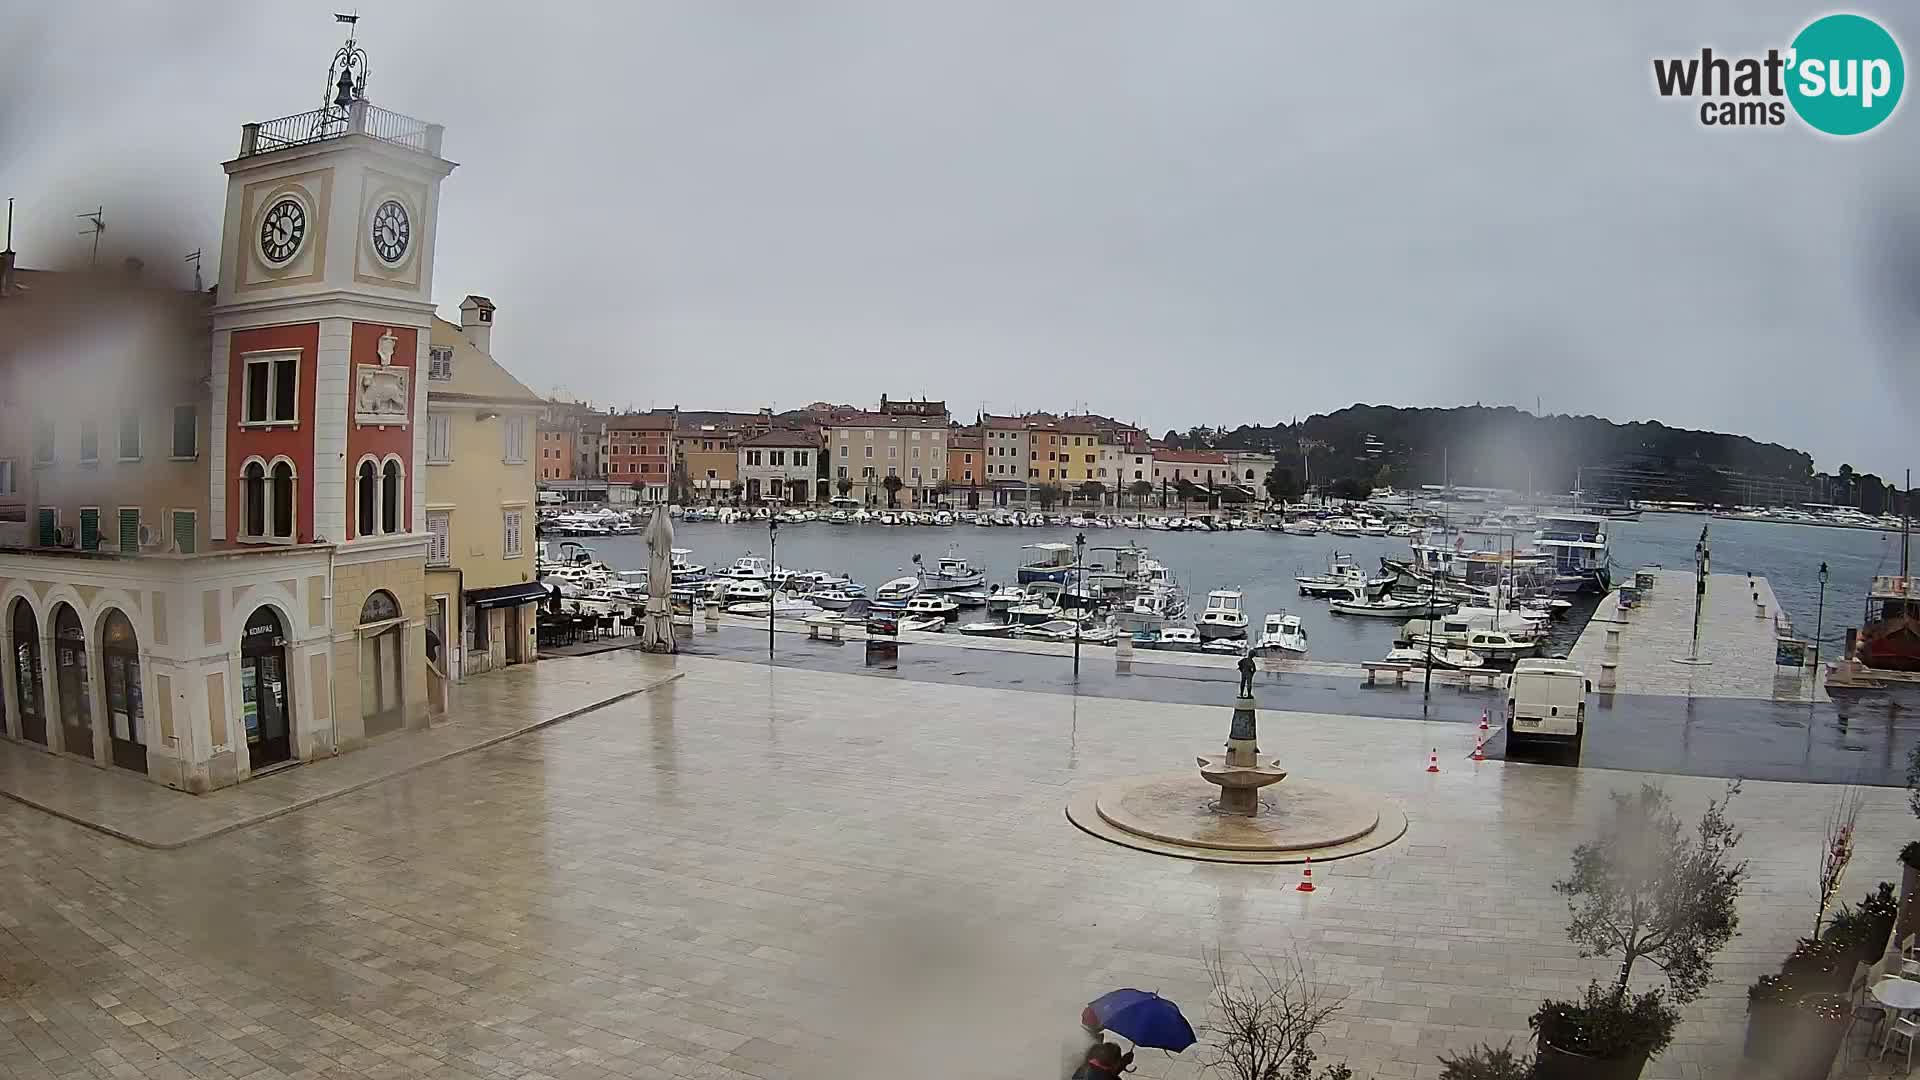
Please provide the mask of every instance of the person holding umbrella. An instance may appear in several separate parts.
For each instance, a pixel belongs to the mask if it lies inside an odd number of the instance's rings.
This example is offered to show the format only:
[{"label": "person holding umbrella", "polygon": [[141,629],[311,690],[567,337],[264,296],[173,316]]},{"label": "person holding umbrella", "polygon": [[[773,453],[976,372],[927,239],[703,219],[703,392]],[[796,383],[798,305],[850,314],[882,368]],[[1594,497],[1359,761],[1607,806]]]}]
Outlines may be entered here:
[{"label": "person holding umbrella", "polygon": [[1196,1041],[1193,1029],[1176,1004],[1153,993],[1124,987],[1093,1000],[1082,1012],[1082,1027],[1096,1042],[1086,1053],[1084,1061],[1073,1075],[1077,1080],[1111,1080],[1131,1066],[1134,1054],[1130,1052],[1122,1053],[1116,1044],[1101,1040],[1104,1033],[1110,1031],[1131,1041],[1137,1047],[1161,1048],[1176,1053],[1182,1052]]},{"label": "person holding umbrella", "polygon": [[1129,1052],[1123,1054],[1115,1043],[1102,1041],[1090,1048],[1086,1060],[1073,1075],[1072,1080],[1119,1080],[1131,1065],[1133,1054]]},{"label": "person holding umbrella", "polygon": [[[1090,1062],[1103,1045],[1113,1046],[1105,1040],[1106,1033],[1090,1005],[1082,1011],[1078,1033],[1063,1050],[1064,1067],[1061,1073],[1062,1078],[1084,1078]],[[1134,1054],[1129,1051],[1121,1055],[1120,1067],[1124,1069],[1131,1066]]]}]

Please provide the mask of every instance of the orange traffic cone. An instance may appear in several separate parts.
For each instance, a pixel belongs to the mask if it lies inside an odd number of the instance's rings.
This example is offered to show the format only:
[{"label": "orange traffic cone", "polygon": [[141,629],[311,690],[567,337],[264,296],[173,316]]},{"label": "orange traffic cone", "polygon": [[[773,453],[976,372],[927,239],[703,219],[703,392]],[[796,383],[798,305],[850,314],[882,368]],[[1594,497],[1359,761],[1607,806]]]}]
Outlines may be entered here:
[{"label": "orange traffic cone", "polygon": [[1438,773],[1441,771],[1438,765],[1437,756],[1437,747],[1430,754],[1429,763],[1425,771],[1429,773]]},{"label": "orange traffic cone", "polygon": [[1490,731],[1489,715],[1488,711],[1483,709],[1480,719],[1478,731],[1486,732]]},{"label": "orange traffic cone", "polygon": [[1304,867],[1302,880],[1296,887],[1296,891],[1305,893],[1316,891],[1312,880],[1311,857],[1308,856]]},{"label": "orange traffic cone", "polygon": [[1484,754],[1485,737],[1476,738],[1476,745],[1471,760],[1475,762],[1483,762],[1487,760]]}]

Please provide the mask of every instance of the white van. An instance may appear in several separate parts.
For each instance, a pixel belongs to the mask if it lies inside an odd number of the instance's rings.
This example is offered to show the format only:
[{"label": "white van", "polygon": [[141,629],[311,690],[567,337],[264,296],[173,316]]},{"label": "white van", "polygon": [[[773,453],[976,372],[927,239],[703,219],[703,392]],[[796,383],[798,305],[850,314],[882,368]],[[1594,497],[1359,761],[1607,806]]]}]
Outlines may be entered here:
[{"label": "white van", "polygon": [[1514,671],[1507,679],[1507,708],[1506,729],[1509,747],[1521,740],[1545,739],[1569,742],[1577,748],[1583,740],[1587,693],[1591,692],[1591,684],[1580,669],[1564,659],[1525,659],[1517,662]]}]

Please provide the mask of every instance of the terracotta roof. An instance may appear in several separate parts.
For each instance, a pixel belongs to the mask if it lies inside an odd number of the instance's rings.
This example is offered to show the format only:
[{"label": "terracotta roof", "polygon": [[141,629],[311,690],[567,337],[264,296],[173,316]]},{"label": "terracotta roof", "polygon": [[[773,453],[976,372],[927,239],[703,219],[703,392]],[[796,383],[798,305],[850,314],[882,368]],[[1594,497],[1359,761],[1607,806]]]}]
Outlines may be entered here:
[{"label": "terracotta roof", "polygon": [[960,429],[949,433],[947,441],[948,449],[978,449],[982,447],[983,437],[978,429]]},{"label": "terracotta roof", "polygon": [[1163,462],[1177,464],[1228,465],[1228,460],[1223,452],[1203,450],[1185,450],[1154,447],[1153,454],[1156,464]]},{"label": "terracotta roof", "polygon": [[814,449],[820,446],[821,441],[817,432],[804,430],[774,429],[743,439],[739,445],[743,447],[785,447]]},{"label": "terracotta roof", "polygon": [[670,414],[645,413],[613,415],[607,418],[606,425],[607,430],[628,430],[671,431],[674,427],[674,417]]},{"label": "terracotta roof", "polygon": [[947,418],[942,416],[891,415],[860,411],[847,413],[836,413],[822,424],[827,427],[922,428],[944,429],[949,426]]}]

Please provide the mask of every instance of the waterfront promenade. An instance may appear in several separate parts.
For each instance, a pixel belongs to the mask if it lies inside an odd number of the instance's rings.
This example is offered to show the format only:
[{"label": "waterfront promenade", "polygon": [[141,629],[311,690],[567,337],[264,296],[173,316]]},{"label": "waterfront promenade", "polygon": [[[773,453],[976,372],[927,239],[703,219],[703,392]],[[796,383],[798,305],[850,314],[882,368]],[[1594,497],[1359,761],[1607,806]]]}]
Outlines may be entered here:
[{"label": "waterfront promenade", "polygon": [[[1145,855],[1083,835],[1062,813],[1074,792],[1116,776],[1170,770],[1219,742],[1225,708],[957,686],[625,651],[541,663],[528,673],[532,688],[671,671],[683,677],[592,712],[172,851],[145,850],[12,802],[0,802],[0,987],[0,1077],[431,1077],[435,1080],[725,1080],[895,1076],[1026,1078],[1048,1075],[1083,1001],[1117,985],[1152,987],[1205,1016],[1204,950],[1224,949],[1230,965],[1299,948],[1321,984],[1347,998],[1324,1051],[1369,1078],[1433,1078],[1443,1051],[1526,1038],[1525,1019],[1543,996],[1569,994],[1606,969],[1564,941],[1565,902],[1550,889],[1616,789],[1661,782],[1689,817],[1722,788],[1718,780],[1444,758],[1441,774],[1423,771],[1430,744],[1460,745],[1463,726],[1262,709],[1261,744],[1294,771],[1380,791],[1409,815],[1409,834],[1385,850],[1316,868],[1317,893],[1295,893],[1295,868],[1221,866]],[[1754,781],[1732,806],[1754,874],[1740,906],[1743,927],[1649,1080],[1737,1077],[1746,984],[1776,964],[1812,921],[1810,893],[1832,787]],[[1913,823],[1900,790],[1867,790],[1847,899],[1890,877]],[[1194,1056],[1141,1055],[1142,1080],[1196,1077]]]},{"label": "waterfront promenade", "polygon": [[[1700,616],[1699,664],[1681,663],[1691,649],[1696,581],[1692,571],[1654,569],[1655,587],[1628,610],[1618,608],[1618,588],[1606,597],[1568,656],[1602,687],[1599,675],[1605,663],[1616,664],[1617,693],[1693,698],[1704,697],[1795,701],[1827,701],[1824,688],[1812,685],[1817,677],[1811,668],[1782,668],[1775,665],[1775,617],[1780,610],[1772,586],[1765,578],[1723,573],[1710,574]],[[1609,646],[1608,630],[1619,630],[1618,649]],[[1623,572],[1622,581],[1631,586],[1633,575]]]}]

